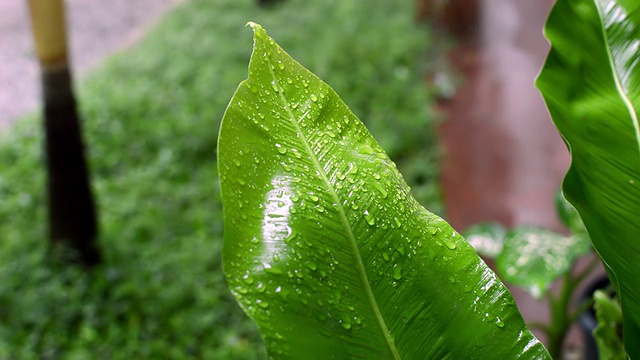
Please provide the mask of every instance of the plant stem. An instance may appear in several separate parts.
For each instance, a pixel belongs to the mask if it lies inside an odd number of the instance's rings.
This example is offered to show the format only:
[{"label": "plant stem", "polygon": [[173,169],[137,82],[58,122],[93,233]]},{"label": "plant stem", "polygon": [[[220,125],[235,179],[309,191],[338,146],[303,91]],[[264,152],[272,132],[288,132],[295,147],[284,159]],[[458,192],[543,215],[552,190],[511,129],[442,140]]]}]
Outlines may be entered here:
[{"label": "plant stem", "polygon": [[561,290],[557,297],[553,297],[551,293],[549,296],[549,303],[551,311],[551,319],[550,324],[547,328],[548,344],[548,350],[552,358],[557,359],[561,357],[562,345],[568,329],[571,324],[567,316],[567,311],[572,292],[575,286],[569,273],[563,277]]},{"label": "plant stem", "polygon": [[548,350],[553,359],[557,359],[561,358],[562,352],[562,347],[569,328],[580,314],[592,304],[592,301],[586,301],[578,305],[573,312],[569,312],[571,298],[576,288],[595,268],[599,262],[599,258],[596,255],[586,268],[574,277],[569,272],[563,276],[561,290],[557,297],[553,297],[553,295],[549,293],[549,302],[551,310],[551,321],[548,327],[544,328],[548,338]]}]

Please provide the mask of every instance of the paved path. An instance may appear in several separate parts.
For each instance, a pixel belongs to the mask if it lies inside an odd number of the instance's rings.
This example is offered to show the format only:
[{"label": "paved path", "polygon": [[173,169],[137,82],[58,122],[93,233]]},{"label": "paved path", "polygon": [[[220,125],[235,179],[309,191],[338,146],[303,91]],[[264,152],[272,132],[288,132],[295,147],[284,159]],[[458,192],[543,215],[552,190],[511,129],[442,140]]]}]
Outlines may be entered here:
[{"label": "paved path", "polygon": [[[182,0],[67,0],[67,21],[69,30],[72,65],[76,74],[82,75],[86,70],[95,66],[105,57],[135,41],[169,9]],[[39,105],[39,72],[28,17],[27,1],[7,0],[0,2],[0,130],[4,130],[12,123],[28,111]]]}]

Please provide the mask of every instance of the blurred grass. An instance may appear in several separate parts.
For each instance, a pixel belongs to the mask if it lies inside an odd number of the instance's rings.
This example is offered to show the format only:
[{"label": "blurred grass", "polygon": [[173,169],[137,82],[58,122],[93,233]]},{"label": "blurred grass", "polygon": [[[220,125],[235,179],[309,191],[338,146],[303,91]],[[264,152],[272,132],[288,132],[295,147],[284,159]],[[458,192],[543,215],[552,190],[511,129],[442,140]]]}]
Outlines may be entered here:
[{"label": "blurred grass", "polygon": [[39,123],[34,115],[26,118],[0,137],[0,359],[110,359],[157,358],[250,359],[265,358],[258,333],[228,293],[220,265],[222,226],[215,157],[217,130],[226,105],[239,82],[245,78],[251,47],[251,31],[243,26],[249,19],[261,23],[291,55],[332,85],[394,159],[421,201],[436,211],[440,210],[434,129],[429,92],[423,80],[428,33],[414,24],[414,3],[379,0],[290,0],[271,9],[259,9],[253,0],[190,0],[171,13],[138,45],[115,56],[86,78],[78,89],[101,224],[100,243],[107,261],[90,273],[75,267],[62,267],[46,260],[44,180]]}]

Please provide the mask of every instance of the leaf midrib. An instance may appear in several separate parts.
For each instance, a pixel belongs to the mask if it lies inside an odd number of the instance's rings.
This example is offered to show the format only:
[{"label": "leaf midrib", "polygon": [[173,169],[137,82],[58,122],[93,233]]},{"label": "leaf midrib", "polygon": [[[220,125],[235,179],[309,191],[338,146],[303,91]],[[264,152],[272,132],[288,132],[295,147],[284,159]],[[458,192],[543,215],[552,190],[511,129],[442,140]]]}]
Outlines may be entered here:
[{"label": "leaf midrib", "polygon": [[635,132],[636,143],[638,148],[638,153],[640,156],[640,122],[634,107],[623,86],[614,61],[613,55],[609,41],[609,37],[606,28],[604,17],[604,13],[598,1],[593,0],[598,12],[598,16],[601,26],[604,43],[611,68],[613,77],[617,91],[621,97],[631,117]]},{"label": "leaf midrib", "polygon": [[[285,96],[282,88],[277,92],[290,120],[300,137],[302,143],[310,157],[313,164],[327,188],[336,205],[344,228],[351,246],[359,276],[364,288],[372,310],[375,316],[377,323],[391,354],[395,360],[401,359],[378,305],[372,290],[353,231],[352,227],[346,215],[343,205],[323,168],[320,164],[308,141],[299,125],[296,117],[293,113]],[[274,82],[279,82],[272,67],[271,58],[267,55],[268,69]]]}]

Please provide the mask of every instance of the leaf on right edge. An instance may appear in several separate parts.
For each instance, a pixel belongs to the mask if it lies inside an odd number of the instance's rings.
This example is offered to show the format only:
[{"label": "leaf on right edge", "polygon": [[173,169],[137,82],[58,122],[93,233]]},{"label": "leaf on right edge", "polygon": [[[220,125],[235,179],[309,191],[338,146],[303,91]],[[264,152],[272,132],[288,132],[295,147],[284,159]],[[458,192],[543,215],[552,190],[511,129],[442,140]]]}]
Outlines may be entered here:
[{"label": "leaf on right edge", "polygon": [[638,119],[640,104],[640,63],[638,55],[640,44],[640,2],[636,0],[558,0],[549,17],[544,33],[551,43],[551,50],[537,82],[554,122],[568,145],[572,156],[572,163],[563,183],[563,193],[580,214],[594,245],[603,262],[620,298],[624,321],[624,334],[626,350],[632,358],[640,358],[640,293],[640,125]]}]

